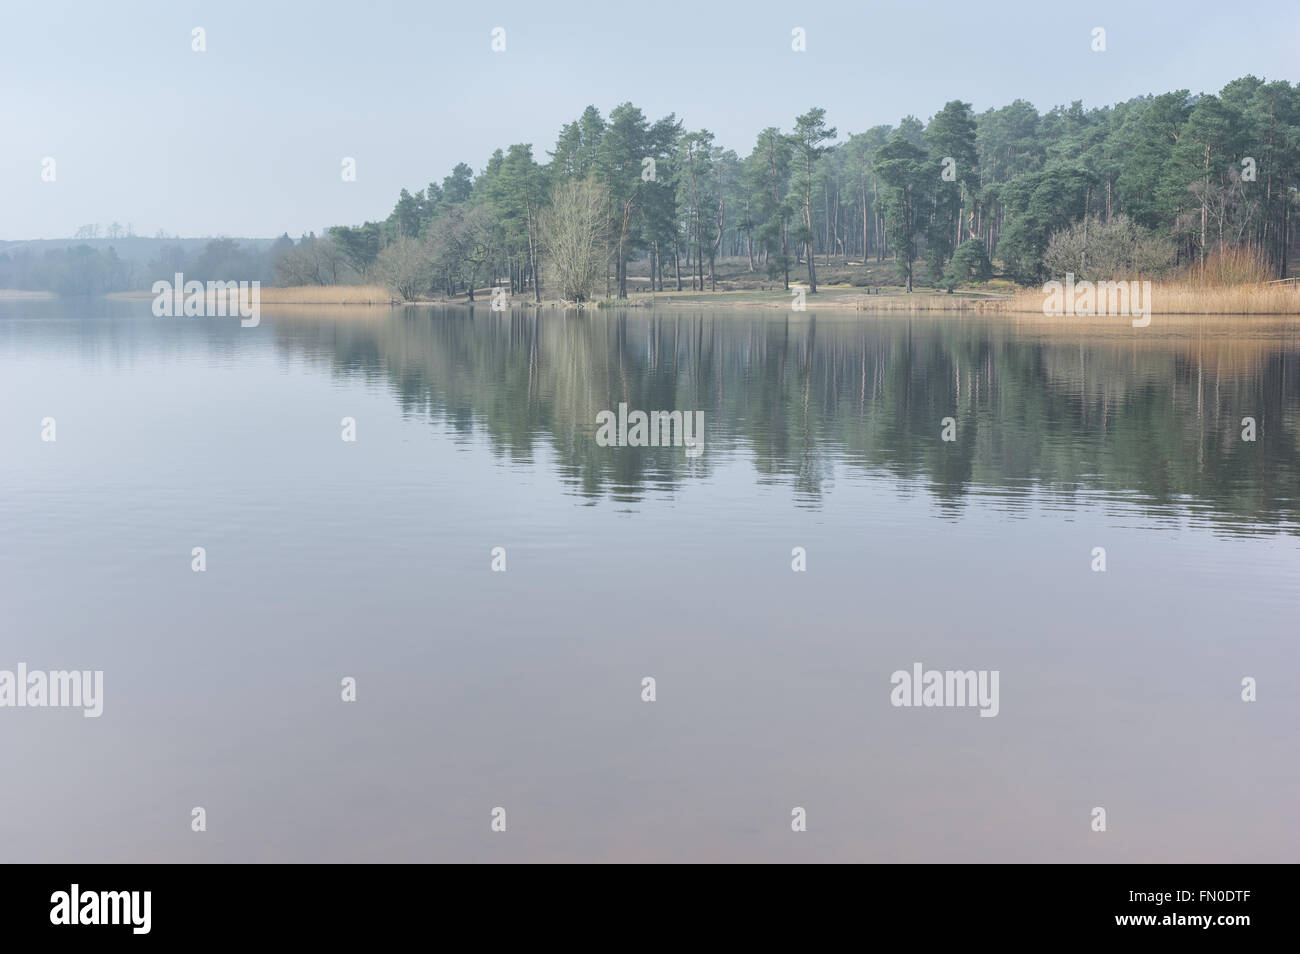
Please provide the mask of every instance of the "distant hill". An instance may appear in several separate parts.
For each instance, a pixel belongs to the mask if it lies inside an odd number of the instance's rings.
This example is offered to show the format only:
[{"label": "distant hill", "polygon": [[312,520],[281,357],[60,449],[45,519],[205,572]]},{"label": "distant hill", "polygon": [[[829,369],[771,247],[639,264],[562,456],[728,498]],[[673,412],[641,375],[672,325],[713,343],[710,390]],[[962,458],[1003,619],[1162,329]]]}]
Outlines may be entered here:
[{"label": "distant hill", "polygon": [[94,295],[147,288],[156,280],[171,279],[178,271],[197,281],[224,280],[258,281],[269,286],[275,281],[276,240],[239,238],[162,238],[126,237],[120,238],[0,241],[0,288],[22,291],[48,291],[63,295]]},{"label": "distant hill", "polygon": [[[196,254],[216,237],[192,238],[158,238],[135,236],[131,237],[84,239],[48,239],[9,241],[0,240],[0,254],[29,251],[39,256],[49,251],[78,247],[84,245],[96,250],[114,249],[118,257],[123,261],[145,265],[157,259],[163,247],[180,247],[188,257]],[[263,251],[271,246],[275,238],[231,238],[242,248],[255,251]]]}]

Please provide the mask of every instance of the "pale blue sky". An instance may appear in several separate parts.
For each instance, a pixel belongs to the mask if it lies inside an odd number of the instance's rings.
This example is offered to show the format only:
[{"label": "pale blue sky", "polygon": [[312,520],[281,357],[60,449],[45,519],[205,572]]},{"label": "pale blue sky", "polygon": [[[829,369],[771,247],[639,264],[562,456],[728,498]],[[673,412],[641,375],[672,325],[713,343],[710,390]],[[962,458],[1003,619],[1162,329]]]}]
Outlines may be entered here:
[{"label": "pale blue sky", "polygon": [[[251,2],[7,2],[0,31],[0,239],[65,237],[86,222],[131,221],[139,234],[272,236],[387,215],[401,186],[417,190],[461,160],[480,170],[493,149],[523,140],[543,159],[561,126],[592,103],[603,111],[630,99],[653,119],[674,110],[692,128],[706,127],[743,155],[764,125],[790,126],[795,115],[819,104],[842,135],[912,114],[926,119],[951,98],[967,100],[979,111],[1025,97],[1041,109],[1078,99],[1093,106],[1177,88],[1214,92],[1239,75],[1300,80],[1300,5],[1293,0],[1263,0],[1249,5],[1218,2],[895,2],[773,3],[762,0],[618,2]],[[344,155],[357,158],[358,181],[344,184],[338,171]],[[1108,52],[1090,52],[1090,32],[1095,25],[1107,28]],[[793,27],[807,30],[807,53],[790,51]],[[206,29],[207,52],[191,52],[191,28]],[[40,181],[41,159],[55,157],[57,181]],[[506,28],[506,52],[491,52],[491,29]]]}]

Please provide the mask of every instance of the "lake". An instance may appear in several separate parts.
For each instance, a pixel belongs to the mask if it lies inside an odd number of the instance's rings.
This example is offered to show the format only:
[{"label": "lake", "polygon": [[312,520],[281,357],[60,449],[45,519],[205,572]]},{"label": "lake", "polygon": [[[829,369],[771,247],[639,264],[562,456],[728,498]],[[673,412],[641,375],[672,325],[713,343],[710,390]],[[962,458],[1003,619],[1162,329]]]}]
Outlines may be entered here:
[{"label": "lake", "polygon": [[[490,309],[265,307],[257,328],[227,319],[158,319],[146,301],[0,301],[0,669],[103,671],[102,716],[46,706],[0,707],[0,859],[9,862],[212,861],[799,861],[1292,862],[1299,860],[1300,326],[1296,321],[1060,319],[728,309],[494,313]],[[923,670],[997,672],[998,706],[896,704],[895,678]],[[625,411],[703,413],[698,447],[597,442],[597,415]]]}]

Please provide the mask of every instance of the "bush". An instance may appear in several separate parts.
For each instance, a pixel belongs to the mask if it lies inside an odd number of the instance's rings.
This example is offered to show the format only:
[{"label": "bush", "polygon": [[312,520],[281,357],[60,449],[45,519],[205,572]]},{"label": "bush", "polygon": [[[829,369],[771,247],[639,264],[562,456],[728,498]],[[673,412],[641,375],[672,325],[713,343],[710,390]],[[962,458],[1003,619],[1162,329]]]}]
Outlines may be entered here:
[{"label": "bush", "polygon": [[1171,241],[1137,225],[1125,215],[1119,213],[1108,224],[1095,217],[1072,224],[1051,234],[1044,257],[1044,265],[1050,276],[1058,279],[1071,272],[1080,280],[1131,280],[1140,276],[1152,276],[1167,271],[1174,262],[1176,249]]},{"label": "bush", "polygon": [[992,278],[993,270],[982,240],[973,239],[965,241],[956,249],[943,274],[940,284],[950,291],[956,286],[988,281]]}]

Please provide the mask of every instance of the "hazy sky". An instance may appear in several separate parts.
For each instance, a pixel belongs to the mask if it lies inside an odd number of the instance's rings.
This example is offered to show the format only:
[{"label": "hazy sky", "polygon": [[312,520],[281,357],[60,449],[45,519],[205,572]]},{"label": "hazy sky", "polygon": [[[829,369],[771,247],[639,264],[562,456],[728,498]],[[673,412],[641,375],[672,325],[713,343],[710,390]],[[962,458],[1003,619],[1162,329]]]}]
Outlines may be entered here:
[{"label": "hazy sky", "polygon": [[[912,114],[926,120],[950,98],[971,102],[977,112],[1024,97],[1042,110],[1077,99],[1094,106],[1173,88],[1215,93],[1230,79],[1249,73],[1267,79],[1300,80],[1300,4],[1296,0],[1060,3],[1056,0],[921,3],[628,0],[447,3],[422,2],[62,2],[6,2],[0,16],[0,239],[66,237],[84,223],[132,222],[137,234],[271,236],[384,217],[403,185],[415,191],[463,160],[479,171],[495,148],[528,141],[543,161],[560,127],[592,103],[603,112],[630,99],[652,119],[671,112],[743,154],[764,125],[790,126],[795,115],[819,104],[842,135]],[[357,160],[357,182],[342,182],[339,162],[347,155]],[[1107,29],[1107,52],[1091,52],[1091,30]],[[806,29],[807,52],[791,51],[791,29]],[[492,28],[506,29],[506,51],[491,52]],[[191,51],[193,27],[206,30],[206,53]],[[41,182],[41,162],[54,156],[56,181]]]}]

